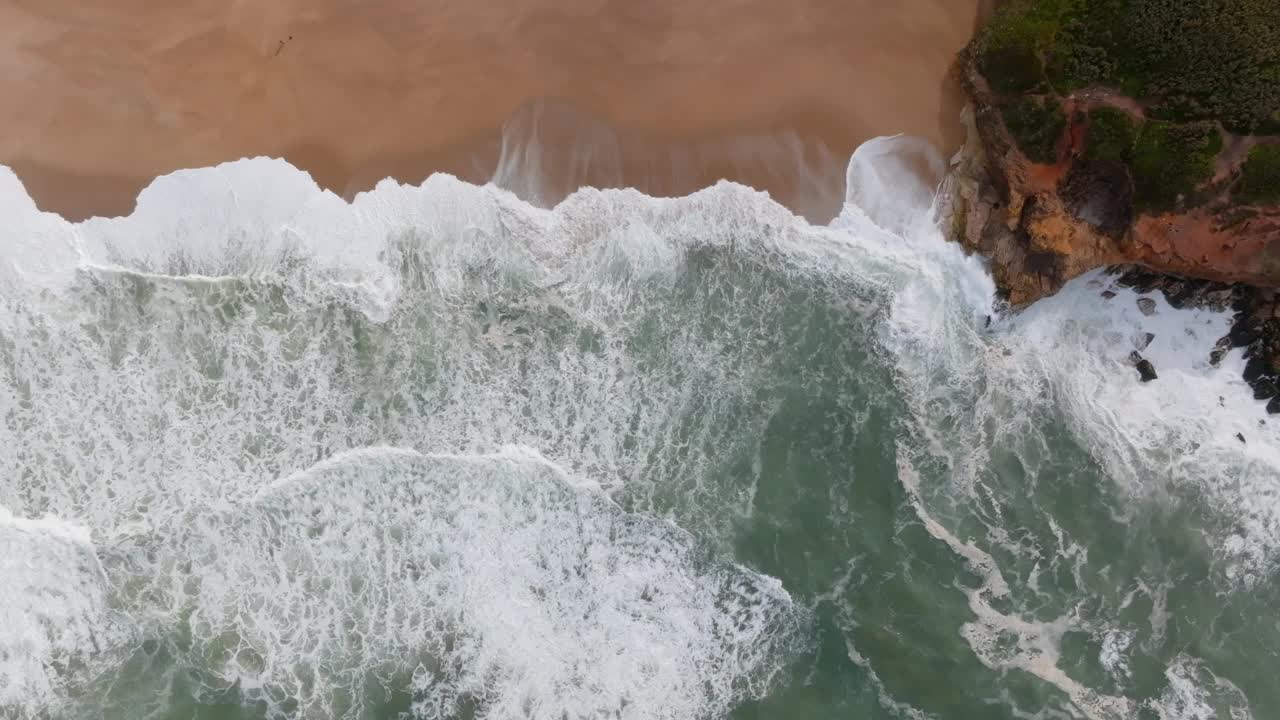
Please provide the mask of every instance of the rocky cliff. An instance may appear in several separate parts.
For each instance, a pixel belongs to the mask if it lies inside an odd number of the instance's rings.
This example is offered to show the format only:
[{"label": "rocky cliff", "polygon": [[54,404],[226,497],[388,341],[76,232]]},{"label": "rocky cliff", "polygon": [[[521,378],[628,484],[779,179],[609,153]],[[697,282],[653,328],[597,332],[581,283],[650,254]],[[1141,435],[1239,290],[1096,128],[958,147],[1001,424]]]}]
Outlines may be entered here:
[{"label": "rocky cliff", "polygon": [[[1275,288],[1280,287],[1280,4],[1269,0],[1208,0],[1192,3],[1164,3],[1147,0],[1010,0],[958,58],[956,71],[967,98],[967,142],[954,159],[949,185],[954,236],[968,248],[990,258],[995,279],[1015,307],[1056,292],[1070,279],[1098,267],[1130,263],[1146,269],[1132,277],[1185,303],[1227,291],[1238,314],[1236,331],[1222,343],[1247,347],[1251,362],[1247,375],[1261,399],[1280,393],[1280,315]],[[1175,55],[1151,43],[1161,38],[1179,47]]]}]

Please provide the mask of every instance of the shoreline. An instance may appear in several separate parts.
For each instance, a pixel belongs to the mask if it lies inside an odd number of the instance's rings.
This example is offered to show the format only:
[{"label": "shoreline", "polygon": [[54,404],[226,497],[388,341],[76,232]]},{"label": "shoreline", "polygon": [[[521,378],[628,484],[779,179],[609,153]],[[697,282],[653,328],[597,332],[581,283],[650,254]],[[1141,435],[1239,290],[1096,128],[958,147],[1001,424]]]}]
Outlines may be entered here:
[{"label": "shoreline", "polygon": [[[539,103],[564,103],[615,132],[624,151],[617,167],[596,167],[596,175],[658,194],[687,192],[727,176],[786,198],[799,175],[751,166],[755,155],[777,153],[768,139],[791,136],[824,145],[843,164],[860,142],[880,134],[920,135],[949,152],[961,142],[961,92],[948,75],[954,58],[988,11],[989,0],[910,0],[887,8],[866,0],[834,7],[822,0],[786,4],[741,0],[728,8],[671,0],[640,7],[576,0],[571,4],[532,0],[499,12],[434,2],[395,8],[355,5],[346,1],[223,4],[198,0],[173,7],[150,0],[131,0],[128,16],[67,1],[3,0],[0,4],[0,67],[0,95],[10,99],[0,117],[9,132],[0,141],[0,163],[13,167],[41,208],[71,219],[128,213],[139,190],[160,174],[254,156],[282,157],[315,177],[320,185],[348,198],[385,177],[414,184],[437,170],[476,180],[477,156],[490,163],[509,123]],[[639,169],[656,154],[689,171],[651,178]]]}]

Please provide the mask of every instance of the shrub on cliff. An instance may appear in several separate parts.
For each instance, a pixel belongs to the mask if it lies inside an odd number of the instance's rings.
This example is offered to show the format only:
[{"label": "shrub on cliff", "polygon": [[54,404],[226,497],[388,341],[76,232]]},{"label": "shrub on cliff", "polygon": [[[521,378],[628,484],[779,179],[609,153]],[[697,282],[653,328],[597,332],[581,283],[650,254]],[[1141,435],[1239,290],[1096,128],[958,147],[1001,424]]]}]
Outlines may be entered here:
[{"label": "shrub on cliff", "polygon": [[1240,181],[1234,193],[1234,198],[1237,202],[1249,204],[1280,203],[1280,143],[1255,146],[1250,152],[1242,168]]},{"label": "shrub on cliff", "polygon": [[1218,120],[1233,131],[1280,131],[1280,3],[1275,0],[1008,0],[975,41],[980,67],[999,93],[1022,93],[1048,83],[1062,91],[1089,85],[1110,86],[1150,104],[1152,114],[1166,120]]},{"label": "shrub on cliff", "polygon": [[1189,198],[1213,176],[1215,159],[1222,147],[1221,133],[1213,123],[1174,123],[1134,118],[1121,109],[1100,106],[1090,112],[1085,157],[1121,163],[1127,167],[1134,183],[1134,204],[1139,210],[1160,211],[1173,209],[1181,198]]},{"label": "shrub on cliff", "polygon": [[1022,151],[1033,163],[1052,164],[1057,161],[1057,144],[1066,126],[1066,118],[1058,100],[1054,97],[1034,96],[1022,96],[1001,105],[1001,110],[1006,126]]},{"label": "shrub on cliff", "polygon": [[1117,108],[1104,106],[1095,109],[1089,113],[1089,126],[1085,155],[1091,159],[1100,159],[1129,164],[1135,142],[1135,123],[1133,118],[1126,112]]},{"label": "shrub on cliff", "polygon": [[1180,199],[1192,197],[1200,185],[1212,179],[1215,159],[1222,148],[1222,137],[1217,127],[1210,123],[1195,123],[1181,124],[1147,120],[1139,128],[1134,146],[1131,164],[1134,180],[1134,202],[1137,209],[1157,211],[1173,209]]},{"label": "shrub on cliff", "polygon": [[1001,8],[993,19],[975,40],[981,71],[996,90],[1005,93],[1023,93],[1038,89],[1047,83],[1042,59],[1053,45],[1066,5],[1076,0],[1013,0]]}]

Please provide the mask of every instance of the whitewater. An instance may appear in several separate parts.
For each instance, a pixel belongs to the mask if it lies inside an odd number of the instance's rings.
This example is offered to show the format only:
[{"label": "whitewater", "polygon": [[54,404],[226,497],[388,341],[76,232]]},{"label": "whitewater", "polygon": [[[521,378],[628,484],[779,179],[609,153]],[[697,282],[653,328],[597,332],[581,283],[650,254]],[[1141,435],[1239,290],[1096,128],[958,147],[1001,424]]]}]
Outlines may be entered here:
[{"label": "whitewater", "polygon": [[[866,142],[849,161],[843,210],[828,224],[812,224],[754,189],[726,181],[678,199],[585,187],[547,208],[505,189],[435,174],[415,188],[388,180],[346,202],[282,160],[252,159],[157,177],[129,216],[72,223],[38,209],[12,171],[0,169],[0,718],[628,718],[1062,718],[1257,719],[1280,716],[1280,693],[1271,676],[1280,642],[1280,430],[1242,380],[1240,349],[1213,367],[1208,354],[1233,321],[1224,311],[1173,308],[1156,292],[1154,315],[1138,310],[1139,293],[1096,271],[1019,313],[1002,308],[982,259],[967,256],[939,230],[941,158],[923,142],[897,136]],[[1159,380],[1144,385],[1126,359],[1146,333]]]}]

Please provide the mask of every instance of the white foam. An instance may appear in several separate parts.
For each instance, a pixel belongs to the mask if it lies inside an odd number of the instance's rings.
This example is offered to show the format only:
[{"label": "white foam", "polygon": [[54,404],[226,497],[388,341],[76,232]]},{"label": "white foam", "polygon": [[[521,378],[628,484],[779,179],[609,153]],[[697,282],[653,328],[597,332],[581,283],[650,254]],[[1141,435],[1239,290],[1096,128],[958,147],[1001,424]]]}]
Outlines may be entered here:
[{"label": "white foam", "polygon": [[1252,720],[1253,716],[1250,710],[1248,701],[1238,687],[1213,673],[1201,662],[1183,655],[1177,658],[1164,673],[1168,684],[1159,698],[1148,703],[1148,707],[1155,712],[1159,720]]},{"label": "white foam", "polygon": [[[839,233],[813,229],[759,193],[726,183],[684,199],[658,201],[627,191],[581,191],[550,212],[530,207],[503,191],[436,176],[415,189],[386,182],[347,205],[281,162],[254,160],[157,180],[130,217],[73,224],[31,211],[0,231],[0,257],[19,270],[0,289],[0,351],[14,371],[0,379],[0,471],[0,501],[29,514],[53,512],[82,524],[125,558],[112,578],[151,637],[189,636],[198,641],[179,661],[217,690],[229,687],[282,708],[288,701],[325,716],[359,712],[368,679],[416,688],[417,710],[429,718],[476,700],[492,718],[581,716],[712,717],[763,691],[801,637],[798,612],[776,581],[718,562],[712,552],[752,491],[731,478],[714,485],[708,472],[756,441],[769,417],[744,413],[775,356],[740,352],[740,339],[783,317],[769,297],[826,277],[829,265],[853,277],[868,254]],[[780,276],[759,288],[750,313],[710,334],[689,331],[720,288],[677,312],[660,302],[690,270],[690,254],[705,249],[765,266]],[[664,511],[650,496],[690,496],[679,516],[705,538],[612,507],[607,491],[642,509]],[[44,221],[74,240],[75,254],[47,259],[14,240]],[[526,459],[482,456],[514,442],[534,446],[573,472]],[[657,328],[672,346],[655,359],[632,348],[637,334]],[[891,281],[897,268],[870,263],[868,286]],[[676,432],[690,432],[696,448],[667,441]],[[366,450],[388,442],[428,452]],[[596,348],[576,352],[579,337]]]},{"label": "white foam", "polygon": [[624,513],[597,489],[580,483],[529,449],[512,448],[491,456],[424,455],[406,450],[370,449],[344,454],[262,490],[249,504],[193,520],[191,534],[171,540],[181,547],[174,562],[189,562],[197,592],[171,602],[178,609],[189,603],[192,638],[222,680],[278,701],[289,697],[304,714],[358,717],[366,701],[357,678],[371,677],[390,686],[406,682],[413,688],[415,717],[453,717],[470,702],[484,718],[638,717],[669,718],[720,716],[742,699],[762,695],[798,641],[802,614],[776,580],[712,560],[691,536],[666,523]]},{"label": "white foam", "polygon": [[[365,444],[389,442],[431,451],[489,451],[501,444],[530,444],[617,489],[633,480],[644,486],[655,456],[668,476],[690,483],[710,462],[711,448],[688,456],[664,447],[663,432],[691,412],[712,429],[706,448],[750,443],[767,418],[750,418],[756,428],[714,424],[740,410],[775,357],[739,352],[740,343],[757,331],[755,313],[783,322],[770,296],[817,284],[823,302],[849,302],[846,289],[877,293],[914,272],[908,253],[860,244],[846,232],[811,227],[760,193],[727,182],[685,198],[658,200],[630,191],[579,191],[551,211],[533,208],[506,192],[435,175],[417,188],[385,182],[347,204],[281,161],[257,159],[157,178],[131,216],[73,224],[37,212],[24,192],[13,222],[0,229],[0,259],[19,270],[13,283],[0,284],[0,334],[8,338],[16,375],[0,386],[0,407],[13,418],[0,429],[0,467],[35,472],[33,480],[0,485],[0,500],[25,513],[53,512],[107,533],[124,523],[160,524],[179,510],[249,495],[265,479],[300,470],[326,456]],[[676,314],[660,307],[698,249],[732,254],[795,282],[756,288],[742,307],[715,338],[689,332],[689,321],[703,315],[696,305]],[[640,373],[629,342],[656,325],[675,359]],[[539,322],[596,336],[598,353],[569,353],[538,330]],[[74,240],[74,254],[36,253],[25,238],[46,224]],[[375,335],[379,368],[366,367],[348,332]],[[374,322],[362,330],[342,317],[349,305]],[[709,304],[736,290],[726,285],[690,302]],[[478,337],[474,315],[483,309],[488,327]]]},{"label": "white foam", "polygon": [[[922,272],[896,292],[883,339],[894,354],[900,389],[913,410],[912,433],[949,469],[950,483],[957,496],[978,497],[995,448],[1016,451],[1035,477],[1034,451],[1021,451],[1043,439],[1043,424],[1062,421],[1122,493],[1149,498],[1198,495],[1214,507],[1217,523],[1208,536],[1223,577],[1246,588],[1273,574],[1280,551],[1280,422],[1270,418],[1241,378],[1244,361],[1240,350],[1231,351],[1216,368],[1209,363],[1210,352],[1232,323],[1230,311],[1172,308],[1160,293],[1148,294],[1155,311],[1146,316],[1137,305],[1139,294],[1098,271],[1076,279],[1057,294],[991,324],[985,333],[979,319],[992,294],[989,277],[930,230],[910,227],[900,241],[917,257]],[[1149,332],[1155,337],[1140,353],[1154,364],[1160,378],[1143,384],[1127,359]],[[899,235],[885,230],[876,242],[891,245]],[[888,213],[884,222],[902,227],[901,214]],[[850,207],[845,218],[862,212]]]},{"label": "white foam", "polygon": [[[779,310],[785,299],[811,311],[827,303],[873,319],[915,418],[912,441],[944,461],[945,478],[962,496],[978,482],[994,447],[1036,434],[1046,409],[1061,408],[1076,439],[1121,487],[1139,493],[1167,482],[1204,489],[1230,530],[1209,538],[1235,578],[1251,584],[1271,573],[1280,541],[1278,430],[1242,387],[1238,351],[1215,370],[1200,362],[1228,322],[1223,314],[1172,310],[1158,297],[1155,316],[1140,315],[1129,290],[1107,303],[1083,280],[985,333],[995,287],[979,261],[946,242],[924,206],[936,158],[907,138],[868,142],[850,160],[847,207],[829,227],[813,227],[758,192],[727,182],[683,198],[652,199],[633,191],[580,190],[548,211],[502,191],[436,175],[415,188],[386,181],[347,204],[283,161],[258,159],[160,177],[143,193],[132,216],[73,224],[38,210],[9,170],[0,173],[0,353],[7,361],[0,382],[0,503],[30,517],[50,513],[90,529],[101,543],[143,537],[156,548],[156,591],[168,599],[158,613],[186,611],[219,680],[278,701],[280,693],[321,713],[348,706],[360,675],[409,675],[428,717],[477,695],[494,718],[616,713],[624,717],[711,716],[764,689],[784,652],[793,604],[773,581],[714,561],[697,548],[725,541],[735,513],[749,512],[753,490],[713,472],[758,443],[769,417],[753,405],[789,349],[771,341],[799,323]],[[938,490],[899,470],[925,528],[981,574],[964,634],[984,664],[1022,669],[1060,688],[1085,714],[1108,718],[1130,706],[1077,684],[1057,667],[1057,643],[1072,617],[1042,623],[994,609],[1011,591],[992,554],[949,530],[928,508]],[[87,600],[67,610],[70,627],[95,627],[98,575],[48,576],[47,586]],[[663,495],[689,500],[677,519],[699,537],[619,511],[608,498],[664,514]],[[1148,349],[1161,380],[1144,386],[1122,361],[1139,331],[1157,334]],[[533,446],[556,464],[502,450],[508,445]],[[84,649],[78,630],[45,646]],[[750,266],[750,286],[723,279]],[[699,262],[723,268],[724,276],[699,273]]]},{"label": "white foam", "polygon": [[1103,634],[1102,646],[1099,655],[1099,661],[1102,667],[1118,679],[1123,679],[1128,677],[1130,673],[1128,654],[1135,635],[1132,631],[1109,630]]},{"label": "white foam", "polygon": [[11,286],[26,284],[48,287],[62,287],[68,280],[68,275],[78,261],[79,253],[73,226],[57,215],[40,211],[12,170],[6,166],[0,166],[0,217],[4,218],[0,231],[0,286]]},{"label": "white foam", "polygon": [[[1271,420],[1242,379],[1243,359],[1239,350],[1229,353],[1217,368],[1210,365],[1209,354],[1217,340],[1228,333],[1233,316],[1227,311],[1172,308],[1159,292],[1146,296],[1155,306],[1154,315],[1143,315],[1138,306],[1139,293],[1113,284],[1114,278],[1093,272],[1069,284],[1062,292],[1033,306],[1001,327],[998,343],[1009,360],[992,362],[1001,386],[1038,392],[1045,386],[1078,439],[1123,490],[1141,496],[1157,496],[1177,490],[1194,490],[1214,505],[1224,525],[1213,539],[1215,551],[1224,558],[1223,573],[1245,587],[1272,573],[1280,546],[1280,421]],[[1160,378],[1150,383],[1140,383],[1127,358],[1144,332],[1155,337],[1140,353],[1153,363]],[[1100,294],[1108,290],[1116,294],[1109,301]],[[1026,383],[1028,372],[1041,381]]]},{"label": "white foam", "polygon": [[0,506],[0,714],[10,711],[34,712],[56,707],[69,684],[84,674],[89,663],[106,649],[111,630],[106,602],[107,582],[86,528],[52,518],[35,520],[16,517]]}]

